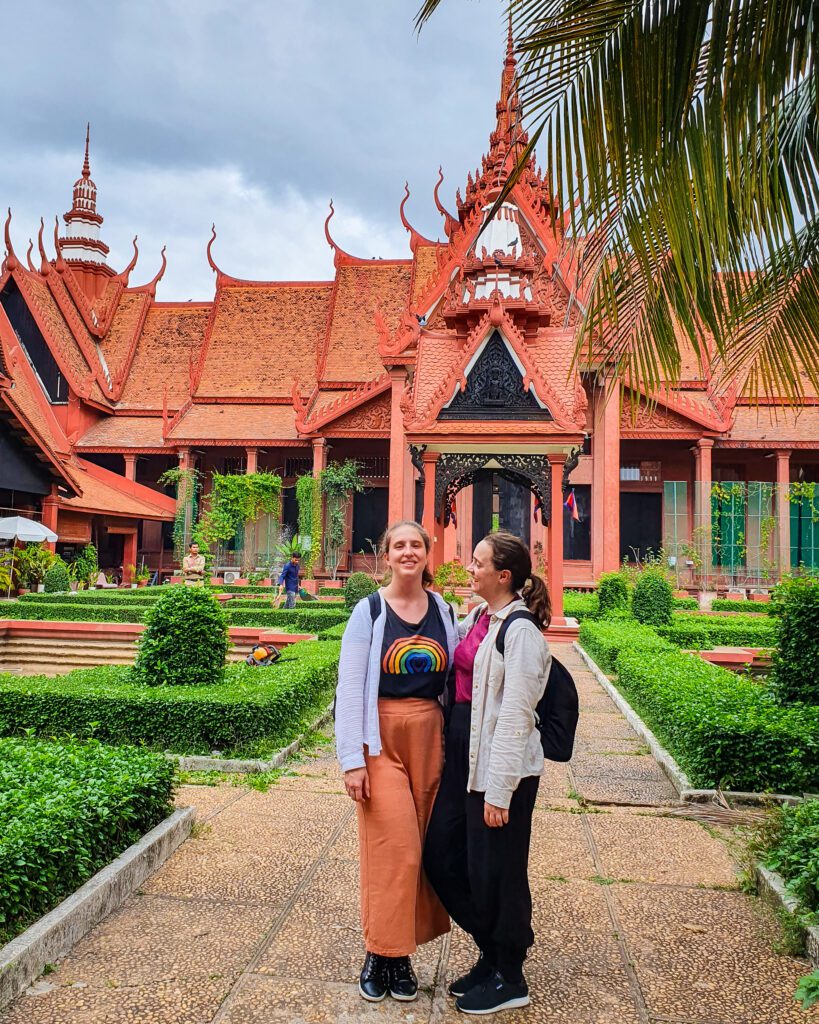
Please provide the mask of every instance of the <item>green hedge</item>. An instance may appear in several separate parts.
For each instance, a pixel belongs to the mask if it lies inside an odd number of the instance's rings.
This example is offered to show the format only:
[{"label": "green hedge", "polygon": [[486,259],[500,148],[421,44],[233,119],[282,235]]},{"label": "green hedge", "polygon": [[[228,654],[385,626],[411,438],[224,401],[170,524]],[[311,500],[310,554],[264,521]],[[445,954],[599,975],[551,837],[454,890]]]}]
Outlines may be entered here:
[{"label": "green hedge", "polygon": [[680,598],[674,597],[672,600],[672,606],[675,611],[681,610],[692,611],[697,611],[699,608],[698,600],[692,597]]},{"label": "green hedge", "polygon": [[796,805],[780,807],[776,812],[778,819],[775,824],[773,841],[763,858],[765,865],[779,873],[785,880],[789,889],[799,900],[803,907],[814,915],[814,921],[819,922],[819,800],[813,799]]},{"label": "green hedge", "polygon": [[747,678],[703,661],[697,655],[637,647],[630,644],[622,649],[616,658],[617,685],[634,708],[672,754],[696,787],[797,793],[819,788],[819,709],[803,705],[779,706],[769,690]]},{"label": "green hedge", "polygon": [[595,618],[599,615],[599,601],[597,593],[586,593],[575,591],[564,591],[564,614],[579,620]]},{"label": "green hedge", "polygon": [[774,647],[777,642],[777,624],[768,620],[751,620],[744,622],[736,622],[726,618],[710,618],[703,616],[686,620],[681,616],[676,618],[671,626],[655,626],[657,634],[678,647],[694,649],[708,649],[715,646],[723,646]]},{"label": "green hedge", "polygon": [[6,942],[51,909],[170,813],[174,767],[161,756],[131,747],[107,747],[93,741],[60,743],[0,738],[0,944]]},{"label": "green hedge", "polygon": [[621,650],[634,647],[647,650],[668,651],[673,650],[673,646],[667,641],[659,637],[653,628],[632,621],[622,620],[601,620],[594,622],[583,622],[579,630],[579,640],[582,647],[586,650],[603,671],[610,673],[614,672],[617,658]]},{"label": "green hedge", "polygon": [[[154,607],[153,601],[149,605],[121,604],[102,604],[58,602],[50,603],[30,603],[10,602],[4,605],[0,614],[3,618],[19,620],[142,623],[148,610]],[[229,625],[270,628],[288,628],[293,631],[314,633],[346,620],[349,615],[342,606],[322,607],[312,604],[293,609],[250,606],[233,609],[229,601],[225,607]]]},{"label": "green hedge", "polygon": [[284,649],[280,662],[266,668],[247,666],[243,663],[226,665],[223,683],[209,686],[158,687],[141,685],[127,666],[111,666],[77,670],[56,678],[41,676],[23,677],[0,673],[0,729],[6,735],[17,735],[28,729],[45,736],[72,734],[81,737],[92,736],[106,743],[142,743],[155,749],[208,754],[212,749],[239,754],[277,748],[292,740],[305,712],[336,684],[339,642],[306,641]]},{"label": "green hedge", "polygon": [[741,600],[713,599],[711,606],[711,610],[716,612],[749,613],[754,613],[769,614],[769,603],[763,602],[753,602],[749,600]]},{"label": "green hedge", "polygon": [[345,631],[347,624],[347,620],[336,625],[324,630],[318,634],[318,640],[341,640]]}]

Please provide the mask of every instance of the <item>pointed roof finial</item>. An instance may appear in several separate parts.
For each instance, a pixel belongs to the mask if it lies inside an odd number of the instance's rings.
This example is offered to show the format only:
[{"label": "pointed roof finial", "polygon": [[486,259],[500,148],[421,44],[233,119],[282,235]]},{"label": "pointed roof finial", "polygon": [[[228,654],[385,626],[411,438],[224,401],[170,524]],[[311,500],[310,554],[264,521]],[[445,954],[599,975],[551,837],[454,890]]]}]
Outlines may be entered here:
[{"label": "pointed roof finial", "polygon": [[506,63],[514,65],[515,63],[514,43],[513,32],[512,12],[511,5],[508,14],[508,27],[507,38],[506,59]]},{"label": "pointed roof finial", "polygon": [[82,172],[82,177],[86,179],[90,179],[90,160],[89,156],[90,138],[90,120],[87,125],[84,162]]}]

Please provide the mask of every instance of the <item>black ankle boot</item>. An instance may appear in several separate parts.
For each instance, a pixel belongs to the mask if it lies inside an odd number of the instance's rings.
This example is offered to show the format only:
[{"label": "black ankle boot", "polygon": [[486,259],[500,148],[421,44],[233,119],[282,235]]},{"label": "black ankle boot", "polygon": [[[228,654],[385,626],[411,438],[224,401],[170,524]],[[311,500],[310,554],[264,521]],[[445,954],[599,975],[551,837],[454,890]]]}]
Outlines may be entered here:
[{"label": "black ankle boot", "polygon": [[418,994],[418,985],[417,978],[412,968],[409,956],[389,958],[387,962],[387,976],[390,995],[395,999],[401,1001],[414,1001]]},{"label": "black ankle boot", "polygon": [[387,968],[388,958],[368,951],[366,955],[364,965],[360,975],[359,984],[359,990],[361,997],[371,1002],[380,1002],[385,998],[388,990]]}]

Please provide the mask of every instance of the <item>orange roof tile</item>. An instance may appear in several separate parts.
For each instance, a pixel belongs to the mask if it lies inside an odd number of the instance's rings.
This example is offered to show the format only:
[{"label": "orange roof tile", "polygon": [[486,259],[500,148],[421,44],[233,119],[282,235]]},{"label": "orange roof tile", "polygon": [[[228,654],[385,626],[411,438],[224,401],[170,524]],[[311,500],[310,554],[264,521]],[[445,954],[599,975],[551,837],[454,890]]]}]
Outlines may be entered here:
[{"label": "orange roof tile", "polygon": [[415,249],[411,300],[414,306],[430,286],[432,280],[438,273],[437,245],[420,245]]},{"label": "orange roof tile", "polygon": [[113,415],[100,420],[91,427],[76,444],[77,448],[82,449],[111,447],[116,448],[161,448],[164,444],[162,433],[163,421],[161,417],[143,416]]},{"label": "orange roof tile", "polygon": [[241,444],[250,441],[296,440],[298,436],[295,426],[295,413],[291,405],[247,404],[219,404],[204,403],[192,405],[172,428],[168,439],[173,442],[188,441],[221,443],[234,442]]},{"label": "orange roof tile", "polygon": [[343,264],[338,267],[324,355],[319,371],[322,381],[364,382],[380,375],[384,369],[378,354],[378,337],[374,319],[376,309],[380,310],[391,332],[397,327],[401,314],[406,310],[413,263],[408,261],[375,261],[351,265]]},{"label": "orange roof tile", "polygon": [[289,397],[295,380],[308,389],[315,385],[318,347],[325,334],[332,284],[327,283],[293,283],[265,286],[226,286],[219,289],[211,327],[196,390],[198,396],[221,398],[236,397]]},{"label": "orange roof tile", "polygon": [[147,519],[173,520],[176,506],[175,499],[75,456],[72,460],[72,469],[79,481],[82,492],[81,496],[60,500],[60,506],[71,509],[85,510],[119,516]]},{"label": "orange roof tile", "polygon": [[112,379],[116,381],[124,376],[128,368],[128,362],[145,316],[151,304],[151,296],[143,292],[123,292],[110,326],[100,345]]},{"label": "orange roof tile", "polygon": [[752,407],[737,407],[734,412],[734,420],[730,433],[725,436],[731,440],[746,440],[774,445],[791,443],[808,442],[819,446],[819,406],[810,406],[795,410],[782,407],[767,406],[758,408]]},{"label": "orange roof tile", "polygon": [[189,398],[190,360],[198,358],[209,314],[209,308],[201,305],[172,305],[154,304],[149,310],[117,408],[161,410],[163,406],[163,394],[167,387],[168,409],[179,409]]}]

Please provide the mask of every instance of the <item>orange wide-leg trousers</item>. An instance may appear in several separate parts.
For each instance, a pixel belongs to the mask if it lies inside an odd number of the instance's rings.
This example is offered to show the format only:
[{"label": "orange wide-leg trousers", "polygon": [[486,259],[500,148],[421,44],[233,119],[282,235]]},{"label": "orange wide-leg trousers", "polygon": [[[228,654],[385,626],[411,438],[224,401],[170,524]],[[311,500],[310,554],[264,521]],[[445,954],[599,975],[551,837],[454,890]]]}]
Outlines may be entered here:
[{"label": "orange wide-leg trousers", "polygon": [[382,754],[370,757],[365,746],[365,757],[370,783],[370,798],[357,804],[360,858],[361,919],[367,951],[392,957],[412,954],[418,946],[450,930],[449,917],[428,882],[422,868],[422,852],[425,835],[440,780],[443,762],[442,711],[437,701],[410,698],[393,700],[379,699],[379,713]]}]

